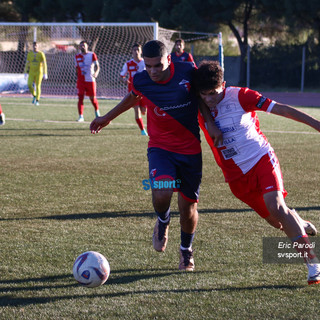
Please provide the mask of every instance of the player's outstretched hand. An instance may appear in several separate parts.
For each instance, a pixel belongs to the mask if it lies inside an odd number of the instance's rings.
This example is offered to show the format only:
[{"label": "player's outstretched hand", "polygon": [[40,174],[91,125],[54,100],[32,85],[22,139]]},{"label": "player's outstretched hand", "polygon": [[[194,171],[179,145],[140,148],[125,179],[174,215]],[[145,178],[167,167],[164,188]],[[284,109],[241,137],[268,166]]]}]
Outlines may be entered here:
[{"label": "player's outstretched hand", "polygon": [[107,126],[110,122],[111,121],[106,121],[104,117],[97,117],[91,122],[90,126],[90,130],[92,134],[95,134],[100,132],[103,127]]},{"label": "player's outstretched hand", "polygon": [[210,136],[213,140],[215,148],[216,147],[223,143],[223,135],[221,131],[219,129],[214,123],[215,122],[210,122],[208,123],[207,124],[207,129]]},{"label": "player's outstretched hand", "polygon": [[214,146],[217,147],[221,144],[223,143],[223,133],[217,128],[215,128],[213,132],[214,142]]}]

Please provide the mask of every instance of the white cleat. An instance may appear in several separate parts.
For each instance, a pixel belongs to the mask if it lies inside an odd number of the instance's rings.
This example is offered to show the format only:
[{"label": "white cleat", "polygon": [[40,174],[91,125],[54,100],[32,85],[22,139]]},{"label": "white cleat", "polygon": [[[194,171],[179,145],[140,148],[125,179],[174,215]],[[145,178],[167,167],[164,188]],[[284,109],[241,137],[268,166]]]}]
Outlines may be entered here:
[{"label": "white cleat", "polygon": [[79,116],[79,117],[77,121],[78,122],[84,122],[84,117],[83,116]]},{"label": "white cleat", "polygon": [[315,263],[313,264],[307,264],[309,272],[308,273],[308,284],[310,285],[315,284],[319,284],[320,282],[320,264]]},{"label": "white cleat", "polygon": [[2,113],[0,115],[0,125],[4,125],[5,123],[5,115],[6,114]]},{"label": "white cleat", "polygon": [[310,222],[309,221],[305,221],[304,226],[304,228],[306,232],[309,236],[316,236],[317,234],[317,230],[315,226]]}]

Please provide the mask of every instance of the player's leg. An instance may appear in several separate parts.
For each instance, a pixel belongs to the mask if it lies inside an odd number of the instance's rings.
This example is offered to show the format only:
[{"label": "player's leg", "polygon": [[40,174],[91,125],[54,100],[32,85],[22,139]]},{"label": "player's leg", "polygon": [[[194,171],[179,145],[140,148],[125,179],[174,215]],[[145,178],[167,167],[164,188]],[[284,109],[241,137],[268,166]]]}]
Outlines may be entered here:
[{"label": "player's leg", "polygon": [[150,181],[152,181],[152,202],[157,218],[153,233],[153,246],[156,251],[161,252],[165,251],[168,240],[168,235],[170,220],[170,205],[173,192],[173,188],[162,187],[166,181],[175,180],[176,170],[170,158],[171,154],[165,150],[157,148],[148,148],[149,173]]},{"label": "player's leg", "polygon": [[292,242],[296,242],[299,244],[295,248],[304,258],[309,271],[308,278],[308,284],[320,283],[320,267],[318,259],[311,248],[311,244],[301,219],[295,211],[288,208],[285,202],[284,198],[287,194],[284,189],[281,168],[278,160],[274,153],[271,153],[265,157],[257,167],[257,174],[259,178],[259,182],[260,188],[263,194],[264,201],[272,219],[276,220],[280,222],[283,230]]},{"label": "player's leg", "polygon": [[79,117],[77,121],[79,122],[83,122],[84,120],[84,115],[83,117],[84,109],[84,103],[85,87],[83,82],[77,81],[78,99],[78,103],[77,105],[78,109],[78,113]]},{"label": "player's leg", "polygon": [[292,241],[298,243],[298,246],[295,247],[304,259],[308,268],[308,284],[315,284],[320,283],[320,268],[319,261],[313,250],[309,239],[303,226],[296,214],[286,206],[283,196],[282,192],[278,191],[273,191],[265,194],[264,199],[269,212],[271,216],[278,220],[283,226],[283,230]]},{"label": "player's leg", "polygon": [[39,106],[39,102],[41,94],[41,87],[43,75],[41,72],[39,73],[35,76],[35,82],[36,94],[36,98],[35,105]]},{"label": "player's leg", "polygon": [[181,235],[180,256],[180,260],[179,269],[187,271],[193,271],[195,266],[194,261],[193,254],[192,245],[198,221],[197,202],[190,202],[190,200],[185,199],[181,193],[179,193],[178,198],[178,203],[180,215]]},{"label": "player's leg", "polygon": [[96,82],[86,82],[86,92],[88,97],[89,95],[89,98],[95,110],[95,116],[98,117],[100,116],[99,105],[98,101],[96,97]]},{"label": "player's leg", "polygon": [[178,204],[180,216],[181,233],[180,256],[179,270],[193,271],[195,267],[192,246],[198,221],[198,217],[197,204],[199,196],[199,192],[202,175],[202,158],[200,153],[195,155],[177,155],[175,158],[179,160],[178,165],[178,170],[177,180],[180,184],[179,187]]},{"label": "player's leg", "polygon": [[35,104],[36,100],[36,94],[33,84],[35,80],[35,76],[34,72],[29,72],[28,81],[27,83],[28,85],[29,90],[33,97],[32,103]]},{"label": "player's leg", "polygon": [[134,105],[135,120],[141,132],[141,135],[147,136],[147,133],[144,126],[143,120],[141,114],[140,105],[136,105],[135,107]]}]

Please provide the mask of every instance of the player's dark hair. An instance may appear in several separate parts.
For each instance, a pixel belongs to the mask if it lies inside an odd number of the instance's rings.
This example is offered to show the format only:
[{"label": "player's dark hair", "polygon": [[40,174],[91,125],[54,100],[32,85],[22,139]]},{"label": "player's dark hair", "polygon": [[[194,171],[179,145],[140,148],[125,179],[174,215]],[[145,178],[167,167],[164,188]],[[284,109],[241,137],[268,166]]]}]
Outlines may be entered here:
[{"label": "player's dark hair", "polygon": [[218,61],[202,61],[199,66],[195,71],[193,75],[193,84],[197,92],[209,90],[218,88],[219,87],[223,84],[224,78],[224,74],[223,70]]},{"label": "player's dark hair", "polygon": [[185,44],[185,41],[181,38],[179,38],[175,40],[175,44],[177,44],[179,41],[181,44]]},{"label": "player's dark hair", "polygon": [[168,52],[166,46],[160,41],[156,40],[152,40],[148,42],[143,46],[142,53],[143,57],[147,57],[150,58],[167,56],[168,54]]},{"label": "player's dark hair", "polygon": [[141,47],[143,46],[139,43],[135,43],[132,45],[132,49],[136,47],[140,48]]},{"label": "player's dark hair", "polygon": [[84,44],[82,43],[86,43],[88,46],[88,42],[86,40],[82,40],[79,45]]}]

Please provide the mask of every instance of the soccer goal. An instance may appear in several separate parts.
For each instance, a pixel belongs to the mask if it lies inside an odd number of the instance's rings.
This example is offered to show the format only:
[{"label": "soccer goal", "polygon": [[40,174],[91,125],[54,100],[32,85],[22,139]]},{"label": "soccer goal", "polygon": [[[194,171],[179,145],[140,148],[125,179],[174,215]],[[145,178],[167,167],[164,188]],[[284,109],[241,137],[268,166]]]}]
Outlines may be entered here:
[{"label": "soccer goal", "polygon": [[[1,94],[23,93],[28,91],[27,84],[23,72],[28,51],[32,49],[32,42],[37,41],[40,50],[45,53],[48,67],[48,80],[42,82],[42,96],[50,96],[73,97],[77,96],[76,85],[76,74],[74,57],[78,50],[78,46],[81,40],[86,40],[89,45],[89,49],[97,54],[100,65],[100,73],[97,79],[97,96],[101,98],[117,99],[123,97],[127,92],[127,87],[119,79],[119,74],[124,63],[131,58],[131,46],[137,42],[142,44],[153,39],[157,39],[165,43],[170,51],[173,47],[175,38],[179,37],[182,32],[162,28],[156,23],[0,23],[0,90]],[[199,36],[204,34],[193,33]],[[219,38],[218,34],[213,36]],[[222,51],[222,40],[221,42],[221,53]]]}]

